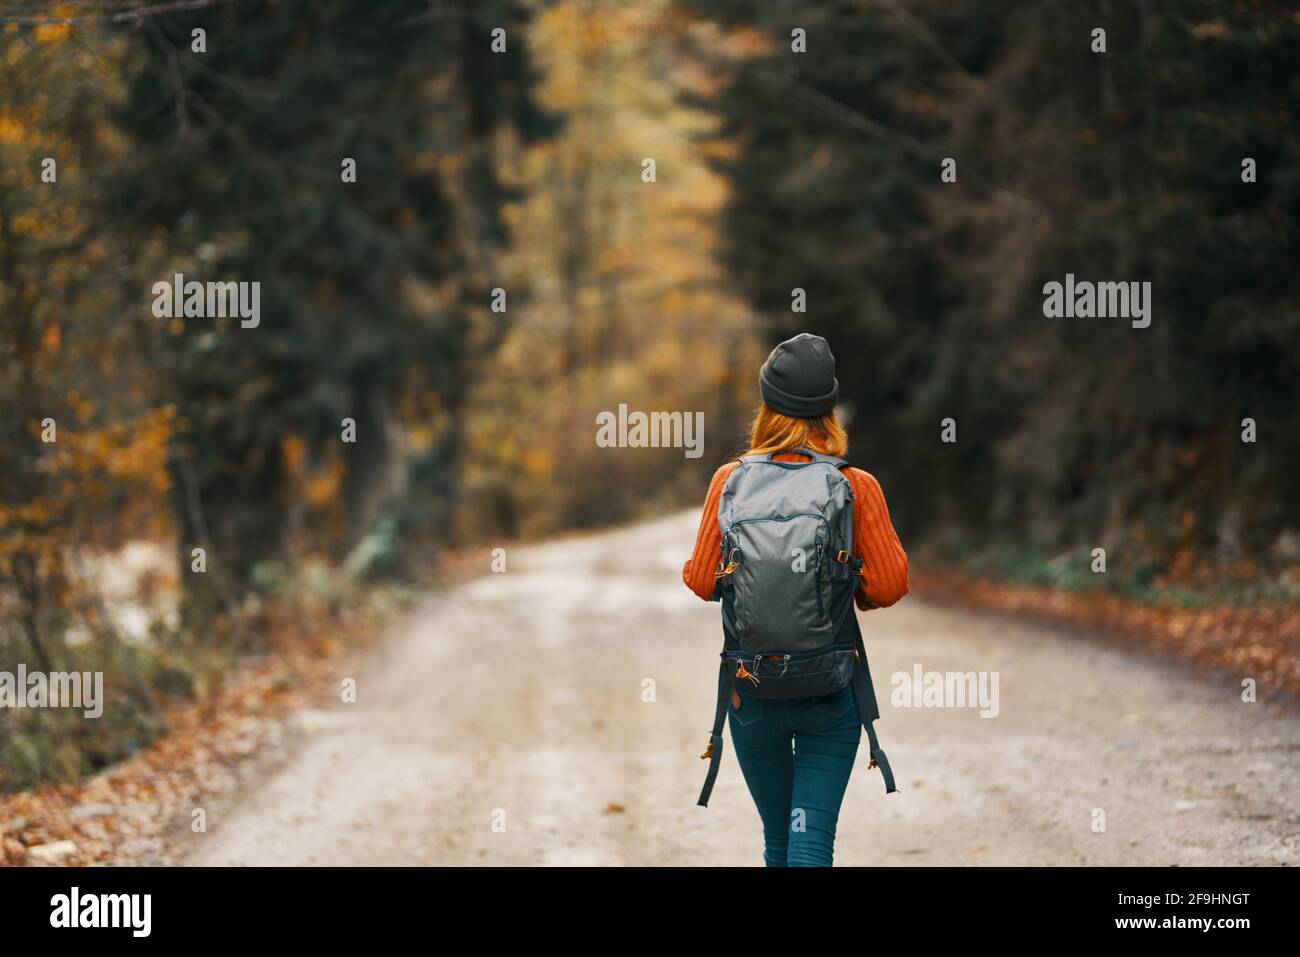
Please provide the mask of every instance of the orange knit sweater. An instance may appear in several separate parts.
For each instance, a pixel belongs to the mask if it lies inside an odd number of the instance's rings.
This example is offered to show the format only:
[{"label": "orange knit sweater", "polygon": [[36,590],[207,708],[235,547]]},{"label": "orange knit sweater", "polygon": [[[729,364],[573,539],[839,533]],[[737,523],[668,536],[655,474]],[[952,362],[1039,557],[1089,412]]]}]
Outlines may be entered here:
[{"label": "orange knit sweater", "polygon": [[[842,471],[850,483],[854,496],[854,554],[864,560],[862,574],[864,581],[855,594],[856,605],[863,610],[892,605],[908,592],[908,560],[891,522],[880,485],[872,475],[850,466]],[[721,535],[717,519],[721,493],[731,473],[739,462],[729,462],[718,469],[712,478],[704,506],[693,552],[683,567],[683,579],[687,586],[705,601],[711,599],[721,547]],[[783,453],[774,457],[781,461],[807,461],[805,456]]]}]

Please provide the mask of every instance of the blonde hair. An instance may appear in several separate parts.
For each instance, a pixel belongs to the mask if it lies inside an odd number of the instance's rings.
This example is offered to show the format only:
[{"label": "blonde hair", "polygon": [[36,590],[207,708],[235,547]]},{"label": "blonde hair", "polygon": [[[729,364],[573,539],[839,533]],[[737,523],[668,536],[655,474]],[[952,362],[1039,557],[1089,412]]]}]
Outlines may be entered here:
[{"label": "blonde hair", "polygon": [[802,447],[808,447],[836,457],[845,456],[848,448],[848,436],[832,411],[817,418],[797,418],[775,412],[764,402],[759,405],[750,428],[749,448],[745,455],[772,454]]}]

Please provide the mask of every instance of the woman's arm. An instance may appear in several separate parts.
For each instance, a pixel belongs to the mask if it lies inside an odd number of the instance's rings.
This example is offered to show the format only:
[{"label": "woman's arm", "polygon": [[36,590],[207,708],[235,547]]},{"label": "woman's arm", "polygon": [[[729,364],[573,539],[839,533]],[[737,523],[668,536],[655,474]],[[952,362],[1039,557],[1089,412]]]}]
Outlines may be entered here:
[{"label": "woman's arm", "polygon": [[865,561],[862,569],[863,583],[854,595],[858,606],[864,610],[892,605],[909,591],[907,557],[893,527],[880,485],[871,474],[857,468],[849,468],[844,471],[854,490],[854,549],[857,556]]},{"label": "woman's arm", "polygon": [[710,484],[703,510],[692,555],[684,564],[682,575],[686,585],[701,598],[707,601],[712,600],[715,578],[721,547],[721,535],[718,525],[718,510],[722,491],[730,474],[739,463],[731,462],[722,466],[715,472]]}]

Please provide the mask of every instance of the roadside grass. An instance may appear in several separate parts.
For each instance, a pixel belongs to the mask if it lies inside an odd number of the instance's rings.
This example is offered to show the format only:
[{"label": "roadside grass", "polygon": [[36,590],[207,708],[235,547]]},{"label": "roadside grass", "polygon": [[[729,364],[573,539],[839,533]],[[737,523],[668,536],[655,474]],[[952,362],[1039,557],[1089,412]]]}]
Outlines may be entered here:
[{"label": "roadside grass", "polygon": [[1300,697],[1300,565],[1263,569],[1246,560],[1229,563],[1196,562],[1184,555],[1168,566],[1146,561],[1127,568],[1116,553],[1109,553],[1105,574],[1091,571],[1091,549],[1052,552],[1019,546],[998,546],[975,549],[919,549],[911,560],[914,591],[936,601],[990,609],[1022,617],[1065,622],[1104,631],[1134,645],[1142,645],[1232,673],[1243,690],[1272,687]]}]

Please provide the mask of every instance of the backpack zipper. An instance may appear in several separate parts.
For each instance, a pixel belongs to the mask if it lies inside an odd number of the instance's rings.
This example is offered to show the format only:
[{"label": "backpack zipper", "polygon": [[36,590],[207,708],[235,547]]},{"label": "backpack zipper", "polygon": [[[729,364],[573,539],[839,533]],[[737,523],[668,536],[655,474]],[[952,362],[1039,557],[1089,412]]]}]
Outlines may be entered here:
[{"label": "backpack zipper", "polygon": [[728,652],[728,660],[742,666],[748,661],[752,668],[745,668],[749,674],[756,674],[764,660],[782,661],[783,665],[782,676],[788,668],[791,662],[819,657],[829,653],[838,647],[843,648],[848,647],[842,643],[833,643],[811,651],[769,655],[734,652]]},{"label": "backpack zipper", "polygon": [[819,618],[825,618],[826,614],[823,603],[820,588],[820,582],[823,547],[822,543],[818,541],[816,553],[816,559],[814,571],[814,589],[816,597]]},{"label": "backpack zipper", "polygon": [[726,532],[725,538],[729,538],[733,529],[741,525],[759,522],[783,522],[792,520],[799,517],[813,517],[818,519],[827,526],[827,530],[829,535],[829,522],[821,512],[799,512],[780,518],[750,518],[738,520],[729,525]]}]

